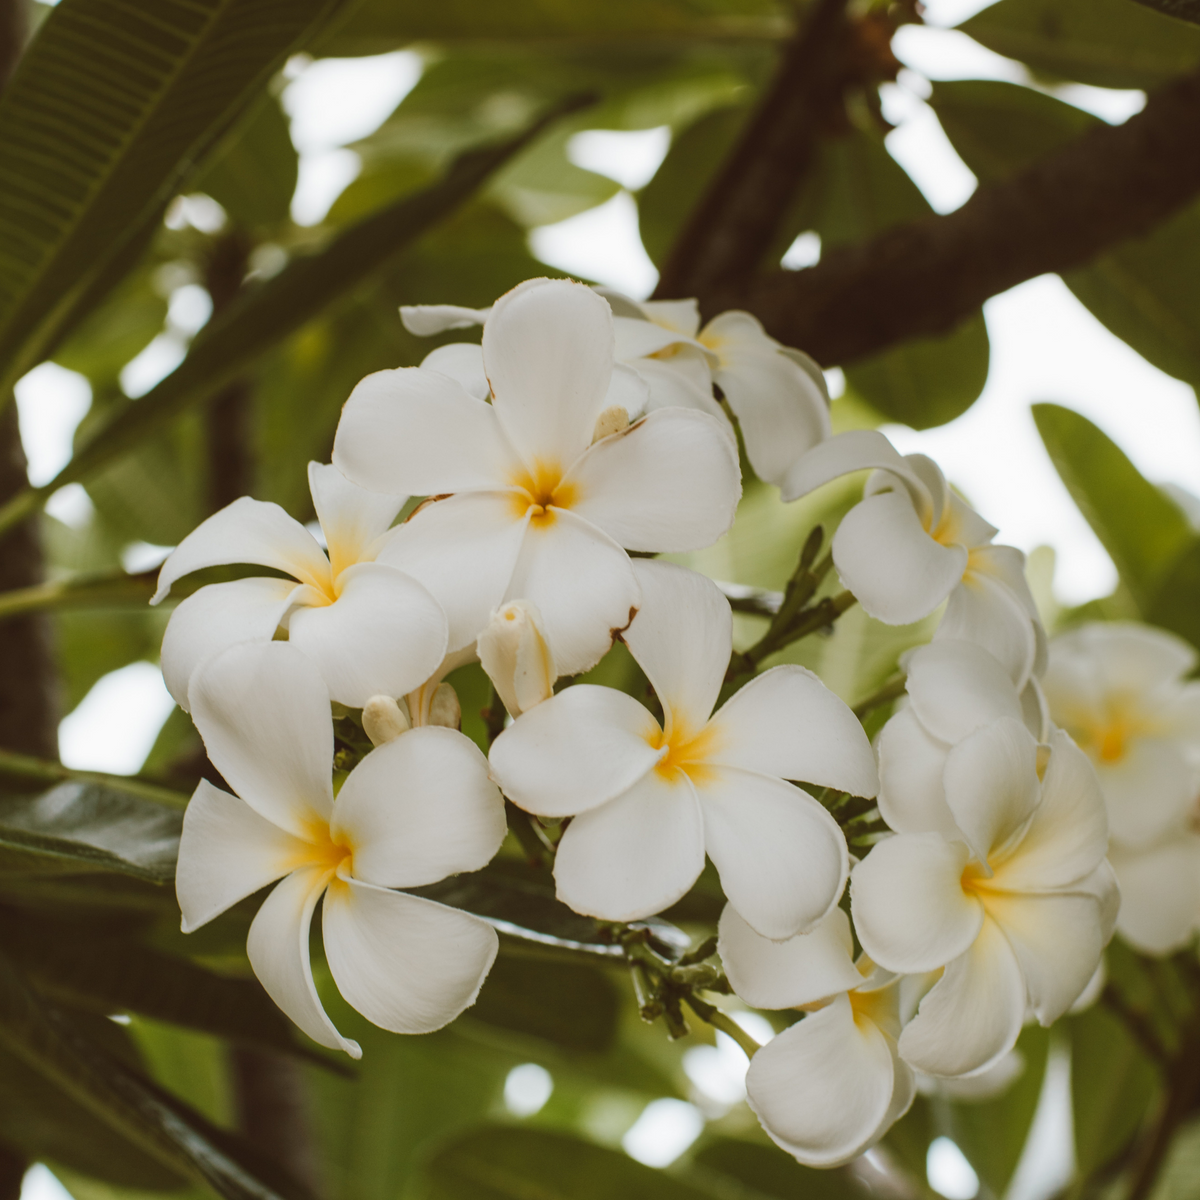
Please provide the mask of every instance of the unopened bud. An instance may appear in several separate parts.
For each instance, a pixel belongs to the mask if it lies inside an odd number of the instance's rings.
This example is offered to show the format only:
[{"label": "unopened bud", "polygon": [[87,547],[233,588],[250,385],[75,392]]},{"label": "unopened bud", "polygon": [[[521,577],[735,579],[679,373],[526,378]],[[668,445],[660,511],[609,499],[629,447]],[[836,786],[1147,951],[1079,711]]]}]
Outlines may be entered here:
[{"label": "unopened bud", "polygon": [[494,612],[488,625],[478,637],[477,650],[480,661],[509,713],[515,718],[551,696],[557,674],[550,649],[543,634],[540,614],[536,606],[526,600],[511,601]]},{"label": "unopened bud", "polygon": [[604,438],[620,432],[627,428],[630,424],[629,414],[626,408],[620,405],[614,405],[604,409],[600,414],[595,425],[593,436],[593,444]]},{"label": "unopened bud", "polygon": [[368,700],[362,711],[362,720],[363,728],[373,745],[377,747],[392,741],[412,727],[405,709],[391,696],[377,695]]},{"label": "unopened bud", "polygon": [[453,685],[443,682],[438,685],[430,704],[428,724],[436,726],[443,726],[458,730],[461,726],[461,706]]}]

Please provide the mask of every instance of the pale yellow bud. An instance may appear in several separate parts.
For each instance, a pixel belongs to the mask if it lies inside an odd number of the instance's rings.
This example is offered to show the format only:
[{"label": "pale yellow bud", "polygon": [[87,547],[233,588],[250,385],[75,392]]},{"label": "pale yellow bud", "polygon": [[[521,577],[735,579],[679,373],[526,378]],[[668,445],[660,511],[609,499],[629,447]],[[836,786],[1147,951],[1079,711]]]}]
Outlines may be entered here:
[{"label": "pale yellow bud", "polygon": [[406,711],[397,700],[389,696],[377,695],[368,700],[362,711],[362,722],[364,730],[374,746],[378,747],[392,741],[412,727]]},{"label": "pale yellow bud", "polygon": [[457,729],[461,728],[461,706],[454,688],[448,683],[443,682],[437,686],[430,704],[428,721],[429,725],[442,726]]},{"label": "pale yellow bud", "polygon": [[626,429],[630,423],[628,411],[622,405],[616,405],[605,408],[599,415],[594,430],[593,443]]},{"label": "pale yellow bud", "polygon": [[477,644],[479,659],[509,713],[515,718],[550,697],[557,676],[551,652],[543,633],[540,614],[536,606],[526,600],[511,601],[494,612],[489,624],[479,636]]}]

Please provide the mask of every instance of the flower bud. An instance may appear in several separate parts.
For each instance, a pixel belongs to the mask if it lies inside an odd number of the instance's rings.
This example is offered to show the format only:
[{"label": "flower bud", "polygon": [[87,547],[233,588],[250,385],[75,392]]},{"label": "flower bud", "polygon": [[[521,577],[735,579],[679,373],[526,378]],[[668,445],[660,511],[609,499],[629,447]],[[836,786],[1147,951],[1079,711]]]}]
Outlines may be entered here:
[{"label": "flower bud", "polygon": [[436,726],[443,726],[455,729],[461,729],[461,706],[456,692],[451,684],[443,682],[438,685],[430,702],[428,724]]},{"label": "flower bud", "polygon": [[623,405],[614,405],[604,409],[600,414],[594,427],[593,444],[604,438],[620,432],[627,428],[631,424],[628,410]]},{"label": "flower bud", "polygon": [[368,700],[362,711],[362,720],[363,728],[373,745],[377,747],[392,741],[412,727],[406,711],[397,700],[389,696],[377,695]]},{"label": "flower bud", "polygon": [[515,718],[549,697],[557,676],[551,652],[542,632],[541,617],[537,607],[528,601],[518,600],[510,602],[493,612],[490,623],[477,638],[477,649],[480,661],[509,713]]}]

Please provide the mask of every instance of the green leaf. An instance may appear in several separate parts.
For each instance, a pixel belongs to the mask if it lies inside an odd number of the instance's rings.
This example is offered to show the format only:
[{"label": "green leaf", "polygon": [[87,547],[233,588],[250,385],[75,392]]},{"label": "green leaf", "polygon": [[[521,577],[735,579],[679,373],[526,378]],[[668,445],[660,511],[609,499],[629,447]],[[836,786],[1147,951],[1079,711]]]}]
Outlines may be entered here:
[{"label": "green leaf", "polygon": [[1182,511],[1153,484],[1144,479],[1120,448],[1090,421],[1072,410],[1053,404],[1035,404],[1032,410],[1037,428],[1054,465],[1075,502],[1112,559],[1122,579],[1143,612],[1148,612],[1162,580],[1194,537]]},{"label": "green leaf", "polygon": [[1192,541],[1170,567],[1158,590],[1145,612],[1145,619],[1182,636],[1195,646],[1200,648],[1200,541]]},{"label": "green leaf", "polygon": [[618,1195],[624,1200],[715,1200],[718,1193],[687,1184],[661,1171],[643,1165],[625,1155],[561,1133],[514,1127],[485,1127],[442,1146],[425,1165],[417,1193],[425,1200],[609,1200]]},{"label": "green leaf", "polygon": [[1152,88],[1192,69],[1200,60],[1200,32],[1123,0],[1001,0],[962,23],[958,28],[994,52],[1025,62],[1037,72],[1102,87],[1119,88]]},{"label": "green leaf", "polygon": [[819,1170],[802,1166],[784,1151],[766,1143],[745,1141],[739,1138],[720,1137],[705,1140],[693,1157],[694,1164],[718,1175],[728,1177],[772,1200],[790,1200],[802,1196],[806,1200],[865,1200],[871,1193],[857,1183],[853,1175],[845,1168]]},{"label": "green leaf", "polygon": [[1200,24],[1200,0],[1136,0],[1148,7],[1176,18],[1194,23]]},{"label": "green leaf", "polygon": [[161,0],[64,0],[47,18],[0,101],[0,376],[8,385],[46,354],[72,316],[76,302],[152,225],[193,166],[250,101],[295,45],[311,36],[338,0],[203,0],[165,5]]}]

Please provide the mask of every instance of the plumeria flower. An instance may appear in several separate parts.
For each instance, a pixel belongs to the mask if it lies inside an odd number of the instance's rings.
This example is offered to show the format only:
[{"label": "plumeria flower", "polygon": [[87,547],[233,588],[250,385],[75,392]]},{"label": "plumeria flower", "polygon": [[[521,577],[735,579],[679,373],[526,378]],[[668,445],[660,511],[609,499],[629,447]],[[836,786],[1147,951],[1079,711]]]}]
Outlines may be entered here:
[{"label": "plumeria flower", "polygon": [[390,536],[379,560],[410,572],[425,582],[448,610],[452,650],[474,640],[496,608],[511,600],[526,599],[538,607],[560,674],[575,674],[598,661],[641,602],[637,584],[626,550],[678,551],[710,545],[730,526],[741,490],[736,450],[714,417],[686,409],[660,410],[608,436],[602,420],[613,374],[612,315],[607,303],[588,287],[566,281],[533,281],[498,300],[484,326],[482,355],[494,399],[490,406],[440,370],[411,368],[375,373],[358,384],[344,408],[334,447],[334,462],[354,481],[375,491],[436,497]]},{"label": "plumeria flower", "polygon": [[1024,555],[1013,547],[990,544],[997,531],[953,492],[939,468],[924,455],[901,456],[880,432],[857,430],[837,435],[813,449],[791,468],[781,488],[784,501],[791,501],[844,474],[872,468],[861,502],[846,515],[833,538],[832,551],[837,573],[868,614],[886,624],[901,625],[918,621],[947,601],[936,636],[977,642],[1003,663],[1019,689],[1045,666],[1045,636],[1024,573]]},{"label": "plumeria flower", "polygon": [[191,712],[210,759],[236,795],[201,780],[185,812],[176,879],[184,932],[191,932],[266,885],[279,880],[252,922],[246,949],[253,969],[273,1000],[311,1039],[359,1058],[359,1045],[339,1034],[320,1004],[309,960],[309,928],[317,902],[324,898],[322,924],[325,953],[334,981],[347,1001],[373,1023],[397,1033],[423,1033],[442,1027],[473,1003],[497,953],[498,939],[489,925],[473,915],[391,889],[431,884],[455,872],[476,870],[491,860],[506,831],[502,800],[487,774],[486,760],[468,738],[445,728],[416,729],[371,752],[348,774],[335,800],[330,775],[334,744],[328,691],[315,664],[293,647],[278,642],[232,647],[201,666],[190,685]]},{"label": "plumeria flower", "polygon": [[1028,1008],[1047,1026],[1068,1009],[1090,982],[1112,930],[1118,902],[1117,887],[1105,858],[1107,830],[1103,800],[1087,758],[1061,730],[1042,748],[1021,722],[1006,716],[976,730],[949,751],[943,775],[945,800],[957,826],[957,837],[938,833],[900,833],[878,843],[852,873],[851,892],[855,927],[865,952],[877,963],[900,974],[944,970],[900,1035],[900,1053],[911,1065],[933,1076],[956,1076],[989,1069],[1015,1045]]},{"label": "plumeria flower", "polygon": [[357,709],[375,694],[402,695],[428,677],[446,652],[447,618],[425,586],[396,568],[375,560],[404,498],[379,496],[350,484],[333,465],[308,464],[312,498],[328,548],[328,556],[313,536],[278,505],[243,497],[206,520],[182,541],[162,566],[153,604],[163,600],[176,580],[196,570],[223,564],[254,564],[286,572],[288,579],[260,577],[204,586],[177,606],[165,632],[161,657],[165,683],[176,702],[187,710],[189,681],[200,661],[235,643],[269,641],[281,627],[293,645],[318,664],[333,700]]},{"label": "plumeria flower", "polygon": [[728,602],[710,580],[675,565],[640,560],[635,564],[644,604],[623,638],[655,690],[665,712],[662,726],[636,699],[613,689],[581,684],[569,687],[525,713],[496,739],[490,757],[493,776],[513,803],[541,817],[572,817],[558,845],[554,870],[559,898],[578,912],[608,920],[631,920],[659,912],[683,896],[699,876],[708,852],[731,904],[761,935],[780,939],[811,928],[838,902],[848,870],[847,846],[838,825],[816,799],[784,780],[801,780],[873,797],[878,782],[866,734],[849,709],[812,674],[799,666],[778,666],[748,684],[713,715],[730,656],[732,621]]},{"label": "plumeria flower", "polygon": [[746,1079],[747,1101],[774,1142],[807,1166],[826,1168],[846,1163],[873,1146],[910,1107],[915,1093],[914,1073],[899,1055],[897,1040],[901,1035],[899,981],[863,956],[855,965],[849,917],[839,908],[833,909],[811,932],[780,942],[761,937],[728,905],[719,924],[719,953],[728,978],[737,996],[757,1008],[800,1008],[809,1014],[754,1053]]},{"label": "plumeria flower", "polygon": [[477,640],[477,650],[480,661],[510,715],[514,718],[550,697],[557,675],[553,654],[544,633],[540,613],[529,601],[513,601],[497,610]]},{"label": "plumeria flower", "polygon": [[1110,842],[1109,857],[1121,894],[1121,904],[1116,929],[1131,946],[1147,955],[1168,955],[1187,946],[1200,928],[1200,837],[1193,823],[1181,823],[1166,830],[1156,841],[1130,848],[1114,840]]}]

